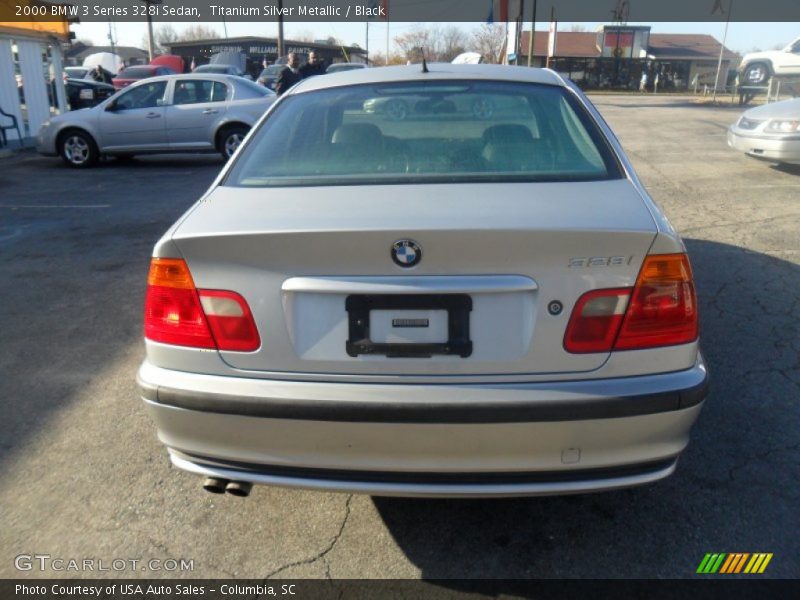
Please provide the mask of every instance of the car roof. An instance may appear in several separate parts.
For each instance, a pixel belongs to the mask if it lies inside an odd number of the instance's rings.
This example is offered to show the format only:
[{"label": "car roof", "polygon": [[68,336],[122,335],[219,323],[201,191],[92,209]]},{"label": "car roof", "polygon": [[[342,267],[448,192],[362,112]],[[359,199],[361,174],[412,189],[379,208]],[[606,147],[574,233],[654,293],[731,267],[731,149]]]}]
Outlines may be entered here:
[{"label": "car roof", "polygon": [[456,65],[449,63],[429,63],[427,73],[423,73],[421,64],[348,70],[305,79],[291,89],[288,93],[292,95],[326,88],[364,84],[376,84],[408,81],[417,82],[436,80],[458,80],[458,79],[507,81],[545,84],[565,87],[565,81],[554,71],[546,69],[499,65],[480,64],[476,65]]},{"label": "car roof", "polygon": [[175,74],[156,76],[138,80],[129,87],[132,87],[153,82],[175,80],[195,80],[199,78],[210,80],[230,83],[235,84],[244,78],[237,76],[227,74],[205,73],[188,73],[186,74]]}]

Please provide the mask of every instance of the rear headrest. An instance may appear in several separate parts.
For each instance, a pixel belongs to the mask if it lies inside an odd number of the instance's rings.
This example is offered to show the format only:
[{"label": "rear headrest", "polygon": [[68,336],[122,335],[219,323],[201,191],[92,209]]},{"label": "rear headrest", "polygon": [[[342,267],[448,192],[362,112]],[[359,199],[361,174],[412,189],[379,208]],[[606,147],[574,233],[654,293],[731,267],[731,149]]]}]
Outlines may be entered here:
[{"label": "rear headrest", "polygon": [[533,140],[525,142],[500,143],[490,142],[485,145],[481,155],[490,165],[504,171],[524,171],[537,168],[543,157],[542,152],[543,148]]},{"label": "rear headrest", "polygon": [[501,125],[495,125],[490,127],[485,130],[482,137],[484,144],[491,143],[519,143],[532,141],[533,139],[530,129],[523,125],[511,124],[503,124]]},{"label": "rear headrest", "polygon": [[380,130],[376,125],[365,123],[350,124],[342,125],[336,129],[332,137],[332,143],[337,144],[357,144],[367,146],[372,146],[379,145],[382,140],[382,135]]}]

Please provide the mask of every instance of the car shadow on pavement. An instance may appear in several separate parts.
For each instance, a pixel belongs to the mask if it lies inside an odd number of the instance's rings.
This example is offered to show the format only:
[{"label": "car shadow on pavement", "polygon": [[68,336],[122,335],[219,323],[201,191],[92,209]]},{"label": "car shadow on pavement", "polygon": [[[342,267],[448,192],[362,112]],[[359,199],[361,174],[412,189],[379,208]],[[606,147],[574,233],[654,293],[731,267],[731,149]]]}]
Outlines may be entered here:
[{"label": "car shadow on pavement", "polygon": [[[488,500],[420,500],[377,498],[372,499],[393,538],[424,578],[647,577],[691,577],[706,552],[775,552],[769,571],[772,577],[800,577],[800,544],[796,536],[796,507],[800,498],[800,418],[800,326],[800,266],[779,258],[720,243],[690,239],[685,241],[692,259],[701,312],[701,344],[711,375],[711,391],[693,433],[692,440],[672,477],[650,486],[592,495]],[[461,583],[438,583],[458,589]]]},{"label": "car shadow on pavement", "polygon": [[800,165],[790,164],[774,164],[770,166],[779,172],[797,176],[800,176]]},{"label": "car shadow on pavement", "polygon": [[195,167],[217,166],[222,167],[226,161],[217,153],[200,153],[196,154],[152,154],[138,155],[131,157],[102,157],[95,166],[84,169],[75,169],[67,165],[60,159],[53,158],[49,166],[67,172],[71,171],[89,173],[107,173],[107,169],[116,168],[131,170]]},{"label": "car shadow on pavement", "polygon": [[[0,477],[13,468],[18,458],[47,446],[44,432],[56,429],[63,411],[80,400],[85,405],[105,402],[108,387],[125,383],[129,396],[107,398],[114,402],[129,402],[138,408],[134,382],[135,369],[143,354],[142,319],[144,293],[152,246],[164,232],[201,195],[219,171],[213,163],[198,163],[187,156],[147,161],[157,167],[144,178],[137,169],[121,168],[112,173],[103,170],[73,170],[56,160],[25,156],[10,165],[0,219],[0,287],[4,291],[0,310],[0,413],[4,416],[0,440]],[[72,446],[92,442],[83,431],[70,431],[68,438]],[[131,362],[122,379],[109,370],[121,360]],[[191,173],[191,178],[172,176],[173,172]],[[85,397],[99,388],[104,391],[92,399]]]}]

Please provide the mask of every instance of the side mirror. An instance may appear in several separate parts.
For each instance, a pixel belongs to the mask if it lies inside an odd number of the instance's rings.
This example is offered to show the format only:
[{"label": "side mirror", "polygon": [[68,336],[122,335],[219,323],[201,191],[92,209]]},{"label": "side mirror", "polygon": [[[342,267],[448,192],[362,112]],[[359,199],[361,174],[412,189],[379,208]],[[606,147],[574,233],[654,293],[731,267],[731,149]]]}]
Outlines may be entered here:
[{"label": "side mirror", "polygon": [[116,101],[112,101],[105,107],[105,111],[110,112],[114,112],[118,109]]}]

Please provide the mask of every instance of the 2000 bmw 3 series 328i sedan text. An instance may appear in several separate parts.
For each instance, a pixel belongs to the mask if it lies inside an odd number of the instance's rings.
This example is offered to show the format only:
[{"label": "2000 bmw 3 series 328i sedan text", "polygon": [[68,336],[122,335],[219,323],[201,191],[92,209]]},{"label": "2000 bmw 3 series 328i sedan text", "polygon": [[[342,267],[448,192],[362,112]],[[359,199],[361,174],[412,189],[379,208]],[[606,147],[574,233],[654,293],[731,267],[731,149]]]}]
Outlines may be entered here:
[{"label": "2000 bmw 3 series 328i sedan text", "polygon": [[[139,389],[175,466],[206,477],[206,488],[246,495],[252,483],[392,495],[470,496],[555,494],[604,490],[653,482],[672,473],[705,397],[707,373],[698,349],[697,306],[691,270],[683,243],[637,179],[612,132],[581,92],[551,71],[486,65],[416,65],[355,71],[304,80],[272,107],[205,195],[155,245],[144,312],[147,357],[138,374]],[[386,111],[364,110],[382,97],[403,103],[407,111],[401,121]],[[476,101],[493,109],[473,111]]]}]

